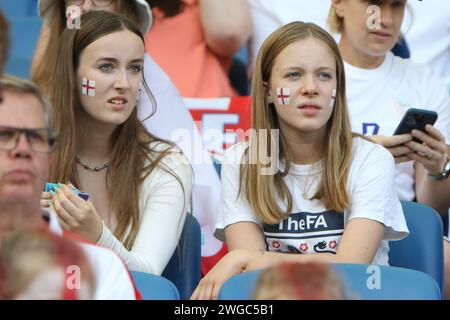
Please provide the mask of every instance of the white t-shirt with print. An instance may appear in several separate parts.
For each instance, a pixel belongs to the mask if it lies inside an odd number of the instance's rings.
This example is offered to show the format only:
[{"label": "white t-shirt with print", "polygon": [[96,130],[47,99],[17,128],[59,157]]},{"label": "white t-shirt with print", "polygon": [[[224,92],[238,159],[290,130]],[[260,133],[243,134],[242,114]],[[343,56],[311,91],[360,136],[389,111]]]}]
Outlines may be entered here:
[{"label": "white t-shirt with print", "polygon": [[[347,222],[355,218],[364,218],[374,220],[384,224],[385,229],[382,241],[372,263],[383,265],[388,265],[388,241],[401,239],[407,235],[408,231],[400,202],[395,194],[393,184],[395,167],[393,158],[387,150],[380,146],[359,138],[355,138],[352,163],[350,169],[347,188],[351,199],[351,207],[343,213],[326,209],[320,200],[308,200],[317,190],[322,170],[320,162],[314,165],[296,165],[292,164],[289,172],[283,179],[291,193],[293,202],[292,211],[288,217],[278,224],[272,225],[263,224],[254,214],[243,193],[237,198],[239,187],[239,164],[247,144],[241,143],[236,145],[227,150],[222,168],[222,198],[220,218],[215,228],[220,229],[235,223],[245,221],[253,222],[259,225],[264,235],[268,250],[289,253],[319,253],[323,252],[336,253]],[[278,198],[277,203],[281,210],[286,210],[286,203]],[[302,195],[304,191],[310,196],[304,199]]]},{"label": "white t-shirt with print", "polygon": [[[426,66],[418,65],[407,59],[402,59],[389,52],[386,56],[384,61],[378,68],[370,70],[357,68],[345,62],[347,99],[353,131],[367,135],[392,135],[408,108],[416,108],[436,111],[439,115],[435,126],[446,137],[446,143],[450,145],[450,101],[449,94],[443,82],[429,70]],[[410,161],[396,165],[396,189],[401,200],[411,200],[415,198],[414,183],[414,162]]]}]

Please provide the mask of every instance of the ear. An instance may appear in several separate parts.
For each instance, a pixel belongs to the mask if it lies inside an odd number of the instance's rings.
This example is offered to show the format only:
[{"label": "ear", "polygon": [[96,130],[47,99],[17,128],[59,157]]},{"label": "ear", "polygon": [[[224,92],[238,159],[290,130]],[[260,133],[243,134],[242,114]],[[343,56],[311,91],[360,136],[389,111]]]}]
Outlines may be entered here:
[{"label": "ear", "polygon": [[344,15],[344,10],[343,5],[344,7],[343,0],[332,0],[332,7],[333,7],[335,11],[338,16],[338,17],[342,18]]},{"label": "ear", "polygon": [[263,84],[265,91],[265,95],[266,99],[269,104],[272,103],[274,103],[271,90],[270,89],[269,84],[267,82],[263,82]]}]

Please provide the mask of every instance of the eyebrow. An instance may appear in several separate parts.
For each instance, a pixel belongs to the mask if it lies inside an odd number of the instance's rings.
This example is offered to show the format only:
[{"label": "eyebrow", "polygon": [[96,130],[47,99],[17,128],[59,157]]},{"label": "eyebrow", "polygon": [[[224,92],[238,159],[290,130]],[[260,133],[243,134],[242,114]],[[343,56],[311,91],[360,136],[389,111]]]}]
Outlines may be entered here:
[{"label": "eyebrow", "polygon": [[[288,66],[281,69],[281,71],[296,70],[304,70],[306,69],[300,66],[290,65],[292,66]],[[315,68],[315,71],[319,71],[324,70],[334,71],[335,69],[335,68],[328,66],[321,66],[317,68]]]},{"label": "eyebrow", "polygon": [[[102,57],[97,60],[97,63],[101,61],[106,61],[116,63],[119,61],[115,58],[106,57]],[[129,62],[131,63],[144,63],[144,60],[142,59],[134,59]]]}]

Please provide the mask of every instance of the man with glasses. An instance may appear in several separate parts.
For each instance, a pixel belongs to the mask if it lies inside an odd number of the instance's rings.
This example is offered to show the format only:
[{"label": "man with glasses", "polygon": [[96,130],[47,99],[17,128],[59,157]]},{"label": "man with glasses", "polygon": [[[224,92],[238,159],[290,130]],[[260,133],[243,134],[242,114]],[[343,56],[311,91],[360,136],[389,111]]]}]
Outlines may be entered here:
[{"label": "man with glasses", "polygon": [[[14,77],[8,76],[0,80],[3,91],[3,100],[0,104],[0,241],[7,234],[15,231],[39,228],[49,228],[52,232],[63,235],[55,214],[48,212],[43,212],[40,205],[41,192],[48,176],[52,152],[57,146],[56,135],[51,129],[51,113],[50,106],[45,100],[36,86],[31,82]],[[123,263],[112,251],[93,245],[79,242],[90,262],[96,281],[95,299],[136,299],[136,293],[129,275]]]}]

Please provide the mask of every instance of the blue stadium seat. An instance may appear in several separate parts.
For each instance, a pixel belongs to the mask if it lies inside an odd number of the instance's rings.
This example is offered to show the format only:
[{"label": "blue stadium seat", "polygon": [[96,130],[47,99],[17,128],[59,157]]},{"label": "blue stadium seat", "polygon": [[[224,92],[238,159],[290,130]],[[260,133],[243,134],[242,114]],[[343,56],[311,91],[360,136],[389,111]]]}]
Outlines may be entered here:
[{"label": "blue stadium seat", "polygon": [[179,300],[180,298],[178,290],[172,282],[163,277],[155,275],[139,272],[130,272],[133,278],[137,288],[142,296],[143,300]]},{"label": "blue stadium seat", "polygon": [[[352,298],[367,300],[439,300],[441,297],[439,288],[434,279],[424,273],[413,270],[387,266],[373,266],[362,264],[333,264],[347,286]],[[262,270],[245,272],[231,278],[225,282],[219,293],[219,300],[251,300],[252,298],[254,289]],[[379,286],[374,287],[370,286],[372,277],[379,275]]]},{"label": "blue stadium seat", "polygon": [[201,278],[201,230],[200,225],[196,218],[190,213],[186,218],[182,233],[177,248],[167,266],[162,274],[162,276],[173,282],[178,289],[181,299],[189,299],[191,295],[197,286]]},{"label": "blue stadium seat", "polygon": [[32,60],[39,35],[41,24],[40,19],[35,17],[14,17],[8,19],[11,25],[10,30],[11,47],[8,60],[5,68],[6,72],[23,78],[28,78]]},{"label": "blue stadium seat", "polygon": [[437,283],[443,293],[444,291],[444,272],[443,243],[443,228],[442,219],[436,211],[426,205],[414,202],[402,201],[402,205],[406,220],[410,233],[406,238],[399,241],[390,241],[389,264],[393,266],[417,270],[429,274]]},{"label": "blue stadium seat", "polygon": [[0,0],[0,8],[8,19],[12,17],[30,17],[37,16],[37,0]]}]

